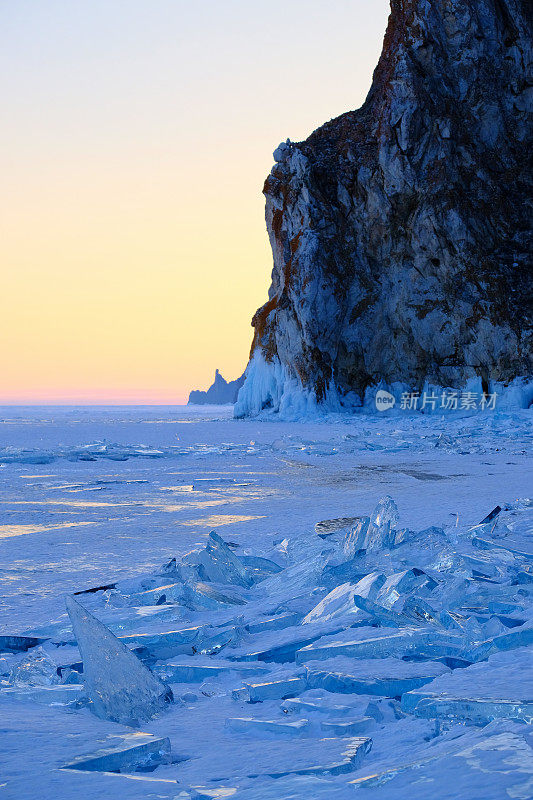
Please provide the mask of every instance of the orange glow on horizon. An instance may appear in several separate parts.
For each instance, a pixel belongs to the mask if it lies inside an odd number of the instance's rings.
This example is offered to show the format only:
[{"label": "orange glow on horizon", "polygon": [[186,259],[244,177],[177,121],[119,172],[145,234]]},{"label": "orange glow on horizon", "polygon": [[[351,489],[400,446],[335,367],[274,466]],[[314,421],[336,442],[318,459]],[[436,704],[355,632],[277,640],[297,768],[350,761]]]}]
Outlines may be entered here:
[{"label": "orange glow on horizon", "polygon": [[82,5],[55,0],[43,5],[11,4],[3,10],[2,48],[4,120],[0,136],[0,255],[2,267],[0,302],[0,404],[85,403],[177,404],[185,402],[190,389],[209,387],[217,367],[228,381],[237,378],[245,367],[252,338],[251,317],[267,299],[272,256],[264,224],[263,182],[272,166],[272,151],[282,139],[303,140],[318,124],[363,102],[380,49],[388,11],[388,2],[295,0],[289,7],[278,0],[253,9],[242,0],[194,5],[175,0],[156,0],[148,5],[137,0],[124,4],[102,0]]}]

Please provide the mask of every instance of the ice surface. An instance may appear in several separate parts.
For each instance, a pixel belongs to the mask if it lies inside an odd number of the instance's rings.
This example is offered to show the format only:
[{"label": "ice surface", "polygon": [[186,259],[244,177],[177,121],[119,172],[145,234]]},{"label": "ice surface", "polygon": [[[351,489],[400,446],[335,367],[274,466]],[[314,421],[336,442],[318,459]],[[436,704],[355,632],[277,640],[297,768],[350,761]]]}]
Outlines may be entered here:
[{"label": "ice surface", "polygon": [[351,782],[351,789],[365,788],[364,795],[374,800],[410,800],[420,787],[431,787],[431,796],[451,800],[455,798],[468,798],[472,800],[500,800],[505,797],[527,800],[531,795],[533,767],[533,752],[527,737],[528,731],[522,726],[499,722],[486,726],[482,731],[468,730],[452,739],[434,740],[431,744],[416,749],[411,759],[400,759],[392,752],[389,757],[361,770],[361,774]]},{"label": "ice surface", "polygon": [[73,597],[66,597],[67,608],[83,661],[84,686],[92,702],[92,707],[96,715],[125,724],[136,724],[140,721],[149,719],[166,708],[172,700],[172,691],[155,676],[100,622],[88,612]]},{"label": "ice surface", "polygon": [[[428,788],[433,799],[512,796],[524,800],[533,794],[525,771],[531,702],[524,652],[531,648],[533,610],[531,501],[515,499],[527,495],[525,454],[531,442],[529,417],[503,414],[470,421],[409,419],[357,418],[293,426],[217,420],[181,425],[176,411],[168,411],[164,425],[146,424],[145,411],[112,412],[140,420],[117,429],[104,412],[86,411],[101,418],[100,427],[69,419],[53,434],[66,443],[58,447],[42,423],[20,424],[21,446],[53,456],[44,469],[12,463],[2,468],[1,503],[15,524],[0,526],[1,560],[7,571],[0,602],[4,636],[16,632],[22,646],[1,655],[2,781],[7,800],[121,796],[128,800],[149,796],[259,800],[349,800],[361,777],[368,795],[407,800]],[[79,653],[66,615],[61,616],[63,592],[84,591],[82,605],[150,668],[155,678],[171,684],[177,701],[141,727],[158,739],[170,739],[190,760],[141,766],[133,773],[57,769],[80,756],[121,744],[124,727],[91,714],[82,673]],[[375,743],[359,765],[344,758],[346,737],[371,735]],[[345,533],[367,514],[365,536],[345,554]],[[389,518],[374,511],[379,498],[394,497],[402,517],[402,530],[391,506]],[[68,460],[82,438],[103,444],[85,451],[91,461]],[[44,653],[44,668],[27,666],[32,654]],[[128,670],[126,692],[138,685]],[[502,510],[486,523],[487,513],[498,504]],[[46,524],[33,533],[37,517]],[[147,441],[144,449],[126,442]],[[122,445],[104,445],[107,436]]]}]

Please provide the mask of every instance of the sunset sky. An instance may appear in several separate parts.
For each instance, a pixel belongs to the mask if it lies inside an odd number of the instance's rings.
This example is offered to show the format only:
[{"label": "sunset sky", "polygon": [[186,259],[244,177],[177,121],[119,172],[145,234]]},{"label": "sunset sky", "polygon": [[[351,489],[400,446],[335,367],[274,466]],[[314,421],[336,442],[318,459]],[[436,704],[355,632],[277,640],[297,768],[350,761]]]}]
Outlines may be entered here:
[{"label": "sunset sky", "polygon": [[251,316],[267,298],[272,259],[264,222],[263,182],[272,166],[272,151],[282,139],[302,140],[321,123],[363,103],[381,47],[388,11],[387,0],[224,0],[83,0],[21,0],[0,3],[2,122],[0,130],[0,257],[2,280],[0,295],[0,403],[184,403],[190,388],[208,388],[216,366],[229,381],[245,368],[252,335]]}]

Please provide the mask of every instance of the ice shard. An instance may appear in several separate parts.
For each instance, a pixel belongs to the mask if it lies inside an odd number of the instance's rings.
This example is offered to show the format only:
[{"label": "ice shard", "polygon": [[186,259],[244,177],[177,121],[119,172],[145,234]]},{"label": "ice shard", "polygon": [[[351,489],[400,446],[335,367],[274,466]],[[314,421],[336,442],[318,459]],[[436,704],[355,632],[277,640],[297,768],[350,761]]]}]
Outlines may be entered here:
[{"label": "ice shard", "polygon": [[372,513],[370,518],[371,524],[378,528],[382,528],[388,524],[392,528],[397,526],[399,519],[399,515],[397,506],[394,500],[389,496],[384,496],[379,502]]},{"label": "ice shard", "polygon": [[199,554],[199,567],[203,577],[207,580],[224,584],[236,584],[247,588],[252,585],[253,579],[244,565],[219,535],[214,531],[210,532],[206,548]]},{"label": "ice shard", "polygon": [[41,647],[31,652],[27,657],[17,663],[10,672],[9,681],[15,686],[51,686],[60,682],[57,666]]},{"label": "ice shard", "polygon": [[[358,609],[354,603],[354,595],[356,591],[356,585],[348,582],[335,588],[325,597],[306,615],[302,621],[305,625],[316,622],[328,622],[335,619],[349,617],[355,622],[358,615]],[[346,619],[346,627],[350,625],[351,619]]]},{"label": "ice shard", "polygon": [[173,700],[171,689],[161,681],[100,622],[85,609],[72,597],[67,597],[66,605],[83,661],[84,669],[83,673],[85,688],[92,703],[92,708],[97,716],[128,725],[134,725],[152,718]]}]

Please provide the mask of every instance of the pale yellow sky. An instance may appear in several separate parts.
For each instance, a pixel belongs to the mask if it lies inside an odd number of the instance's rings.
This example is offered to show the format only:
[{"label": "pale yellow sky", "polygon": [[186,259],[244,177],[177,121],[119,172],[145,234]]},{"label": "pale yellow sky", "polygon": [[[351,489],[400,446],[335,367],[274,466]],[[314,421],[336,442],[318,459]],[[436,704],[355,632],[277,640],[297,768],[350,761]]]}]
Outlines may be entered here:
[{"label": "pale yellow sky", "polygon": [[0,73],[3,119],[0,131],[0,268],[0,403],[91,402],[184,403],[190,388],[207,388],[217,366],[228,380],[236,378],[245,367],[252,337],[251,316],[266,298],[272,264],[264,222],[263,182],[272,165],[272,151],[283,139],[301,140],[322,122],[363,103],[380,50],[388,11],[387,0],[302,0],[258,2],[206,0],[194,4],[178,0],[95,0],[78,4],[67,0],[22,0],[0,4]]}]

